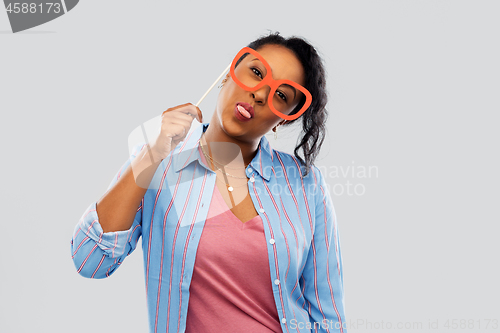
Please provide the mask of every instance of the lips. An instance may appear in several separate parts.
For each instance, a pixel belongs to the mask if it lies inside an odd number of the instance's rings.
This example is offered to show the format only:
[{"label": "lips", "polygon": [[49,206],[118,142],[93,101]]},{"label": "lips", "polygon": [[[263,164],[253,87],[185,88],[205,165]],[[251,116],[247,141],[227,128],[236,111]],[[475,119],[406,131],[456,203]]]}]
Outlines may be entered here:
[{"label": "lips", "polygon": [[[250,114],[250,119],[253,118],[254,118],[254,111],[253,107],[249,104],[244,102],[239,102],[235,104],[237,105],[236,106],[242,113],[246,113],[244,111],[248,112],[249,116]],[[241,107],[245,109],[243,110],[241,110]]]}]

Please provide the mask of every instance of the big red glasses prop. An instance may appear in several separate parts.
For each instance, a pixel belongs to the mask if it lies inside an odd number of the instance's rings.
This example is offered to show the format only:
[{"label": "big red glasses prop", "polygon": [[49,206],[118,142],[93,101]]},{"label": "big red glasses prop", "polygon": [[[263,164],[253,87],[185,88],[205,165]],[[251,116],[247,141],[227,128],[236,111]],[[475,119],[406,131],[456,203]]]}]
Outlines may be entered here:
[{"label": "big red glasses prop", "polygon": [[[248,47],[244,47],[237,54],[230,65],[224,71],[195,106],[198,106],[208,93],[229,69],[233,81],[246,91],[257,91],[265,85],[270,87],[269,95],[267,100],[271,111],[281,118],[288,120],[292,120],[298,118],[310,105],[312,101],[312,96],[308,90],[296,82],[289,80],[273,80],[271,67],[263,57],[256,51]],[[302,93],[305,97],[305,101],[299,111],[292,115],[289,115],[296,107],[301,98],[296,99],[296,96]]]}]

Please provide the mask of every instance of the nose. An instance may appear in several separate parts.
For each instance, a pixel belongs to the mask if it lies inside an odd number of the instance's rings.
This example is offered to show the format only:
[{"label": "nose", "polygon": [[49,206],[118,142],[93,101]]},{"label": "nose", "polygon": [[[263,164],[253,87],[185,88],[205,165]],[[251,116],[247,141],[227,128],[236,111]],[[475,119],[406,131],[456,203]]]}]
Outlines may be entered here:
[{"label": "nose", "polygon": [[255,101],[257,103],[260,105],[264,105],[267,103],[268,95],[269,97],[270,87],[267,85],[265,85],[259,89],[255,91],[250,92],[251,96]]}]

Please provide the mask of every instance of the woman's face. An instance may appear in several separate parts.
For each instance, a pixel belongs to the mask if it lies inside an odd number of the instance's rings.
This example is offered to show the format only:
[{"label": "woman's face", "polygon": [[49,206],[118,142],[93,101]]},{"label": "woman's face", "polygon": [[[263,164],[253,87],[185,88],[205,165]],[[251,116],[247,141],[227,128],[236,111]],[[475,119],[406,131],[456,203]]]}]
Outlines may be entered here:
[{"label": "woman's face", "polygon": [[[282,124],[287,122],[271,111],[268,102],[270,87],[266,85],[255,91],[246,91],[233,81],[229,73],[226,82],[219,93],[215,115],[220,126],[226,134],[239,140],[249,142],[258,140],[275,126],[279,123]],[[304,86],[304,71],[300,62],[293,52],[285,47],[277,45],[265,45],[256,51],[268,62],[272,71],[272,75],[275,80],[286,79],[293,81]],[[250,104],[254,110],[254,114],[253,118],[247,121],[241,121],[235,115],[236,103],[242,102]],[[302,94],[298,93],[293,99],[293,105],[298,104]],[[280,98],[279,93],[275,93],[274,99]]]}]

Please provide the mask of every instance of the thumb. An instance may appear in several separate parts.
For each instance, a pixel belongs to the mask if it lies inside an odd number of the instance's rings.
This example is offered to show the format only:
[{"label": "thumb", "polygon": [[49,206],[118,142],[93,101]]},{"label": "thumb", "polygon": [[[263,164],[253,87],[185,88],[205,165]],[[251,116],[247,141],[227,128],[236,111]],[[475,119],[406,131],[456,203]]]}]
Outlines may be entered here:
[{"label": "thumb", "polygon": [[203,121],[203,116],[201,111],[196,105],[196,107],[198,114],[198,120],[201,124]]}]

